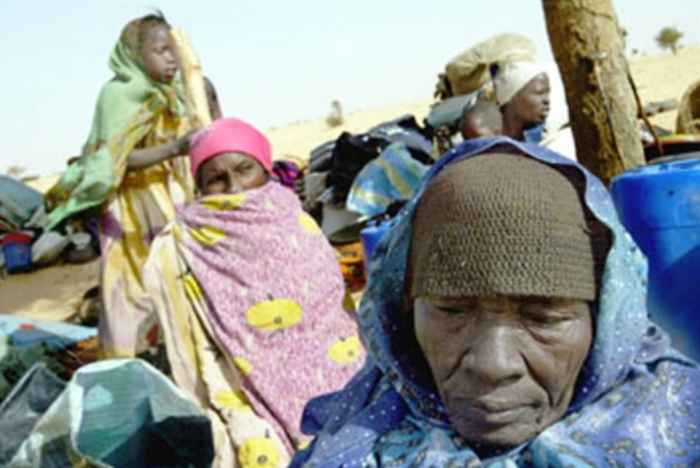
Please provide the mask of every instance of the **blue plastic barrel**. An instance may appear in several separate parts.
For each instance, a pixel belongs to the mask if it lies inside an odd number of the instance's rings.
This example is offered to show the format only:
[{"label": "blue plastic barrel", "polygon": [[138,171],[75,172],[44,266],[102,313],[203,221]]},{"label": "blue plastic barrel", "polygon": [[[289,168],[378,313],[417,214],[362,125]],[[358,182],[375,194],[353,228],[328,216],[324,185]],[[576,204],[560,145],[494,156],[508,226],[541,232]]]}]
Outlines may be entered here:
[{"label": "blue plastic barrel", "polygon": [[611,191],[620,219],[649,260],[648,307],[651,318],[670,333],[674,346],[696,360],[700,360],[700,248],[700,153],[694,153],[626,172],[613,180]]},{"label": "blue plastic barrel", "polygon": [[32,265],[31,245],[32,237],[22,233],[13,233],[5,235],[2,239],[2,248],[5,261],[5,268],[8,273],[13,274],[28,271]]}]

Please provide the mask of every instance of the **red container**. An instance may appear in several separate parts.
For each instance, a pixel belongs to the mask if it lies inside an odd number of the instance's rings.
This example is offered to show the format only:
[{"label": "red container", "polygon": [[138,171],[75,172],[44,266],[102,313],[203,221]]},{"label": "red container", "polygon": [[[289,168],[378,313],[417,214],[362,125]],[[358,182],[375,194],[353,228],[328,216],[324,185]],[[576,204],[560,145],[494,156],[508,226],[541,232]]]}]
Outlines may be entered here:
[{"label": "red container", "polygon": [[33,237],[29,235],[22,232],[16,232],[14,233],[10,233],[3,236],[0,241],[0,245],[3,246],[11,244],[31,244]]}]

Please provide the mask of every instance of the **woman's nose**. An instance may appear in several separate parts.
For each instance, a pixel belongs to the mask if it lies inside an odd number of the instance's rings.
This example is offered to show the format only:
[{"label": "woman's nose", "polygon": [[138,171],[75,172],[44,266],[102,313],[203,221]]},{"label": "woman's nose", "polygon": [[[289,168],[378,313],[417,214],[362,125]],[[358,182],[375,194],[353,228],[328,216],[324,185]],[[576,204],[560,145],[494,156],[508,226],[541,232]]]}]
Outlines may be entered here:
[{"label": "woman's nose", "polygon": [[242,191],[242,187],[239,178],[234,174],[229,173],[227,177],[228,181],[228,192],[232,194],[238,193]]},{"label": "woman's nose", "polygon": [[487,319],[473,329],[471,346],[462,359],[462,366],[465,371],[471,373],[481,381],[492,386],[506,385],[520,379],[526,370],[519,348],[517,333],[512,324],[498,319]]}]

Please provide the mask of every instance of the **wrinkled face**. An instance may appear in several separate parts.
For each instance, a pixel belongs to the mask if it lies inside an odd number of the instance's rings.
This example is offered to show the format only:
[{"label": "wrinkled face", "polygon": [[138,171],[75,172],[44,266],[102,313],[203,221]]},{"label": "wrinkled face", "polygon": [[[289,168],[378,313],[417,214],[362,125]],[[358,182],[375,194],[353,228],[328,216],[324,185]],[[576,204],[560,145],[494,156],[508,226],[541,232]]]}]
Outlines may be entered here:
[{"label": "wrinkled face", "polygon": [[550,88],[549,79],[546,74],[542,74],[532,79],[522,90],[520,90],[507,106],[512,106],[514,113],[524,124],[526,128],[544,123],[549,113],[550,107]]},{"label": "wrinkled face", "polygon": [[570,404],[578,376],[590,348],[592,337],[592,324],[589,304],[585,301],[503,296],[494,298],[478,297],[459,299],[417,298],[414,305],[416,338],[431,369],[436,386],[457,432],[469,443],[487,450],[512,448],[527,441],[561,418]]},{"label": "wrinkled face", "polygon": [[224,194],[233,194],[263,186],[268,180],[268,174],[261,164],[252,157],[242,153],[224,153],[210,159],[202,164],[198,170],[197,176],[198,187],[203,195]]},{"label": "wrinkled face", "polygon": [[175,50],[167,27],[162,25],[157,25],[149,28],[144,37],[141,47],[141,55],[144,69],[151,79],[157,82],[168,83],[172,81],[177,71],[177,64]]}]

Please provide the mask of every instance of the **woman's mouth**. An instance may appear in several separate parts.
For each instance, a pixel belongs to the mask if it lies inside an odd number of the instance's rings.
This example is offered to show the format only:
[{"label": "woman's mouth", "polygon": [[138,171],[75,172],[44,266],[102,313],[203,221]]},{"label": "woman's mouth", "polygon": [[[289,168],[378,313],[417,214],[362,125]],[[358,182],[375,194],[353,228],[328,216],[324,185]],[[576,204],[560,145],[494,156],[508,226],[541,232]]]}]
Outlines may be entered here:
[{"label": "woman's mouth", "polygon": [[477,402],[468,410],[470,418],[490,426],[497,426],[509,424],[515,422],[524,420],[532,410],[531,405],[522,405],[506,407],[491,407],[487,405],[481,405]]},{"label": "woman's mouth", "polygon": [[479,399],[480,400],[454,402],[461,406],[460,415],[460,420],[469,421],[469,425],[476,425],[490,427],[498,427],[535,418],[535,405],[531,403],[524,403],[508,401],[502,401]]}]

